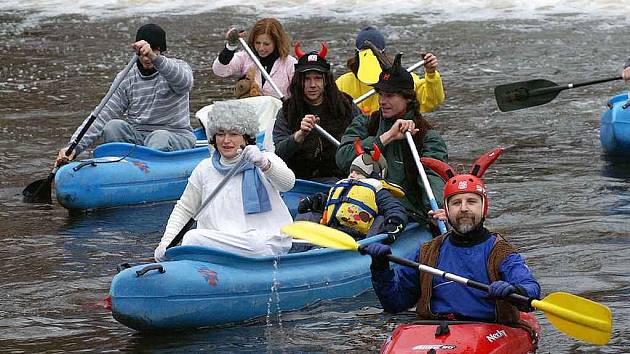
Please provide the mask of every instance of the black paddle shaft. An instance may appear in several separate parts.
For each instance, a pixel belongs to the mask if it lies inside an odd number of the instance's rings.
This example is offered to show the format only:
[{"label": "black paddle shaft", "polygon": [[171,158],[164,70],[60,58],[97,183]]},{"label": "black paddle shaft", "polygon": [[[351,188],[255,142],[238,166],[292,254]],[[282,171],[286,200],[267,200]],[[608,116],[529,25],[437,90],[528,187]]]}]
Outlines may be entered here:
[{"label": "black paddle shaft", "polygon": [[115,92],[128,73],[136,62],[138,56],[133,55],[125,68],[121,73],[115,80],[111,87],[105,96],[97,107],[92,113],[87,121],[83,126],[81,130],[75,139],[71,143],[65,153],[66,156],[70,156],[83,137],[97,118],[99,114],[104,107],[109,101],[111,97]]},{"label": "black paddle shaft", "polygon": [[613,81],[623,79],[619,76],[617,77],[606,78],[589,81],[581,82],[573,84],[571,83],[563,85],[556,85],[555,87],[551,87],[535,89],[529,92],[529,95],[532,96],[544,95],[548,93],[563,91],[563,90],[575,88]]},{"label": "black paddle shaft", "polygon": [[[190,218],[184,226],[168,245],[166,249],[168,249],[177,245],[181,242],[185,233],[189,231],[203,210],[215,197],[224,187],[227,183],[240,169],[247,161],[241,157],[239,161],[234,165],[217,185],[214,189],[206,199],[201,205],[198,210],[192,218]],[[215,151],[214,153],[219,153]]]},{"label": "black paddle shaft", "polygon": [[537,79],[501,85],[495,87],[494,93],[497,104],[500,110],[504,112],[542,105],[551,101],[563,90],[602,83],[621,79],[621,77],[612,77],[608,78],[600,79],[572,84],[558,85],[551,81],[543,79]]},{"label": "black paddle shaft", "polygon": [[[65,153],[66,158],[70,156],[80,141],[89,129],[98,116],[100,112],[109,100],[133,66],[136,62],[137,56],[134,54],[122,72],[117,77],[104,98],[90,116],[75,139],[71,143]],[[22,191],[24,203],[43,203],[52,204],[51,189],[51,185],[55,175],[60,166],[57,162],[52,170],[46,178],[32,182]]]},{"label": "black paddle shaft", "polygon": [[[390,254],[386,256],[391,262],[417,269],[422,272],[426,272],[435,276],[448,280],[473,288],[480,290],[487,293],[489,290],[489,285],[469,279],[453,274],[422,264],[410,260],[405,258],[399,257]],[[515,303],[521,303],[530,304],[532,299],[522,295],[514,293],[512,293],[506,298]],[[362,246],[358,250],[365,249]]]}]

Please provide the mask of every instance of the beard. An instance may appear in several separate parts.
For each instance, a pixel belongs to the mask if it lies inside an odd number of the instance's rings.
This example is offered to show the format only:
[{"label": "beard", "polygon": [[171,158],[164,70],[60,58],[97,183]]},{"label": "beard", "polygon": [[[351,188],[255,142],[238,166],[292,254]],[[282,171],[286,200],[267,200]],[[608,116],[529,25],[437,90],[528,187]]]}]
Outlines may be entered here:
[{"label": "beard", "polygon": [[452,225],[458,233],[464,234],[476,229],[479,226],[481,219],[476,217],[475,215],[467,215],[458,217]]}]

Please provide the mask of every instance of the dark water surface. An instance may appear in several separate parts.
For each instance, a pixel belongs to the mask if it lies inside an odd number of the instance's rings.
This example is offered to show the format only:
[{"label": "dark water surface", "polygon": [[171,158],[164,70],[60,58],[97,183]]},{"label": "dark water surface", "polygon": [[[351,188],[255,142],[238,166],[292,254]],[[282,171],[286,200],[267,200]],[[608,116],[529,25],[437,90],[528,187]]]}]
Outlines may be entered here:
[{"label": "dark water surface", "polygon": [[[152,256],[173,204],[106,210],[71,217],[60,205],[38,206],[22,204],[20,192],[25,185],[48,174],[57,151],[104,95],[115,74],[122,69],[132,53],[125,47],[140,24],[154,20],[167,28],[170,55],[186,59],[195,70],[195,87],[191,95],[191,112],[230,95],[233,81],[214,78],[209,67],[221,47],[224,30],[232,23],[248,28],[256,20],[252,15],[236,17],[232,12],[158,18],[91,20],[81,17],[57,17],[32,26],[22,26],[22,14],[0,13],[0,275],[0,349],[7,353],[91,351],[134,352],[375,352],[397,324],[411,319],[403,315],[396,317],[383,314],[372,291],[353,299],[319,304],[307,309],[243,326],[149,336],[138,334],[114,321],[102,304],[117,264]],[[508,113],[498,112],[492,90],[498,84],[543,77],[563,84],[617,75],[628,52],[627,23],[558,16],[537,20],[428,23],[411,16],[382,19],[378,23],[388,34],[388,51],[405,50],[406,65],[416,61],[419,51],[433,51],[439,58],[447,99],[442,109],[427,116],[436,123],[448,144],[451,161],[468,167],[483,152],[499,145],[509,148],[487,173],[491,199],[490,227],[506,235],[524,254],[546,293],[563,290],[605,304],[613,310],[614,332],[609,346],[595,347],[564,336],[538,314],[543,327],[541,353],[617,353],[630,351],[630,275],[630,219],[630,158],[612,160],[602,155],[598,138],[599,118],[608,98],[628,88],[621,81],[562,92],[551,104]],[[319,40],[327,40],[337,76],[344,72],[345,58],[352,54],[355,33],[364,23],[324,19],[284,20],[287,29],[308,48],[317,48]]]}]

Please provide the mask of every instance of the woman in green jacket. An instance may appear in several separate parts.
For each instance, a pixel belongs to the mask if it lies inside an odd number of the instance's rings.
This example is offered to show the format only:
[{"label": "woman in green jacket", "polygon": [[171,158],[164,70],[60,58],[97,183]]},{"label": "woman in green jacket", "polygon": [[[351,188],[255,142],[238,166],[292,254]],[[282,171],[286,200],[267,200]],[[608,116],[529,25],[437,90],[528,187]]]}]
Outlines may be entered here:
[{"label": "woman in green jacket", "polygon": [[[415,95],[413,78],[401,65],[402,54],[398,54],[392,67],[386,69],[380,74],[378,83],[373,86],[380,95],[379,101],[380,110],[375,112],[369,117],[362,115],[355,117],[343,135],[336,156],[337,165],[343,170],[348,170],[355,156],[353,145],[356,139],[361,140],[361,144],[365,149],[377,144],[389,164],[387,181],[401,186],[405,192],[402,202],[409,214],[410,219],[424,224],[428,222],[428,212],[431,208],[419,174],[405,136],[406,130],[411,132],[420,157],[431,157],[446,162],[448,157],[446,143],[434,128],[418,111],[419,103]],[[441,202],[444,181],[430,169],[427,176],[436,200]]]}]

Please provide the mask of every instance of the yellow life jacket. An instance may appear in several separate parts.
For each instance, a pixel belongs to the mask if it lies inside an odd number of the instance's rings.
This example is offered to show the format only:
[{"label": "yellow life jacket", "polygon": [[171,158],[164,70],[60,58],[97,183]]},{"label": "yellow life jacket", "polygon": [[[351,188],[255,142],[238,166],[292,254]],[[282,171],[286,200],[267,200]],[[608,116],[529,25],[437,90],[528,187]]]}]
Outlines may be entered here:
[{"label": "yellow life jacket", "polygon": [[368,178],[360,180],[350,179],[345,179],[338,182],[331,188],[321,222],[321,224],[329,225],[334,220],[346,227],[354,229],[365,236],[378,214],[378,207],[376,203],[376,193],[384,187],[379,180]]}]

